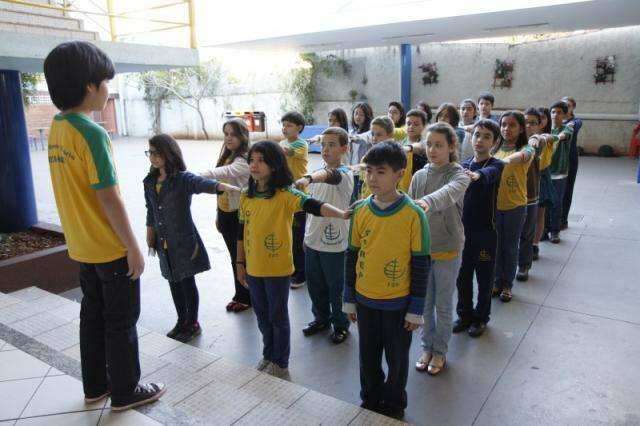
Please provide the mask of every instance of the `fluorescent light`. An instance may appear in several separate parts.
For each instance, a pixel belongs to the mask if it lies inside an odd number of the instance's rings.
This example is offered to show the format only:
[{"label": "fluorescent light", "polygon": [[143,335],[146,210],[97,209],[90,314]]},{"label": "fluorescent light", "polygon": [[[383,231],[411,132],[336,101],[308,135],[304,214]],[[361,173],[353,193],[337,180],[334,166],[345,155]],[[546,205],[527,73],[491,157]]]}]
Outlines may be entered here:
[{"label": "fluorescent light", "polygon": [[521,25],[505,26],[486,28],[482,30],[485,31],[489,32],[493,31],[504,30],[509,30],[514,29],[518,30],[530,28],[535,28],[539,27],[548,26],[549,24],[548,22],[544,22],[542,23],[525,24]]}]

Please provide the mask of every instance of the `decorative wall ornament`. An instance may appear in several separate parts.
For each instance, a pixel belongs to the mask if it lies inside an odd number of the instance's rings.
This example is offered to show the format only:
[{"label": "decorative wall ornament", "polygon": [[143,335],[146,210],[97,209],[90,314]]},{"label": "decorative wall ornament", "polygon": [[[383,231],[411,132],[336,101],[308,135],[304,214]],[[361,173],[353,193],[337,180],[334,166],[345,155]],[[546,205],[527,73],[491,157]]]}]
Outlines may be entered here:
[{"label": "decorative wall ornament", "polygon": [[596,59],[596,72],[594,75],[594,80],[596,84],[614,83],[615,79],[615,55],[611,55],[606,57]]},{"label": "decorative wall ornament", "polygon": [[438,75],[437,65],[434,61],[433,63],[427,63],[417,66],[424,74],[422,78],[423,84],[425,85],[438,84]]},{"label": "decorative wall ornament", "polygon": [[511,88],[512,84],[514,67],[515,62],[513,61],[504,60],[496,59],[495,66],[493,85],[494,88]]}]

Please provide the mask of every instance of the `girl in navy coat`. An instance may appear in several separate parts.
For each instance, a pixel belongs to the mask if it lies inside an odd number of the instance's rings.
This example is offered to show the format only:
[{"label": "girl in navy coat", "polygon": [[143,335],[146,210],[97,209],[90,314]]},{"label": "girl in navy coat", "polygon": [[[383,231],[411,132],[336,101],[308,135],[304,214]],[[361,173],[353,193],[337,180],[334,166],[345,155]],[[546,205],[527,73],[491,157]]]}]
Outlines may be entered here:
[{"label": "girl in navy coat", "polygon": [[149,150],[145,152],[151,163],[150,172],[143,181],[147,213],[147,244],[151,252],[157,252],[160,260],[161,273],[169,282],[178,317],[177,323],[167,336],[186,343],[201,333],[198,317],[199,296],[195,281],[196,274],[210,269],[209,259],[204,245],[193,221],[190,209],[192,195],[202,193],[214,194],[218,191],[235,190],[233,186],[187,172],[180,148],[175,140],[169,135],[162,134],[152,137],[149,141]]}]

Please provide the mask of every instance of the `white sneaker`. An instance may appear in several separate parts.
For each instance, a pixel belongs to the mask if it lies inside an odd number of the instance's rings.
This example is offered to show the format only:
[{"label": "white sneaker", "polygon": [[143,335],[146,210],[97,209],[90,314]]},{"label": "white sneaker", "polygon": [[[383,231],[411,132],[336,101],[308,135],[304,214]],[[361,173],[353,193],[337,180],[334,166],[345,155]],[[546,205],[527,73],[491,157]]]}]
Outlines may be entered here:
[{"label": "white sneaker", "polygon": [[278,365],[274,363],[270,363],[268,367],[264,372],[278,378],[285,380],[290,380],[290,376],[288,368],[282,368],[278,366]]},{"label": "white sneaker", "polygon": [[271,362],[263,358],[257,365],[256,368],[259,371],[265,371],[271,364]]},{"label": "white sneaker", "polygon": [[303,287],[306,283],[304,280],[303,282],[297,283],[292,282],[290,286],[291,289],[297,289]]}]

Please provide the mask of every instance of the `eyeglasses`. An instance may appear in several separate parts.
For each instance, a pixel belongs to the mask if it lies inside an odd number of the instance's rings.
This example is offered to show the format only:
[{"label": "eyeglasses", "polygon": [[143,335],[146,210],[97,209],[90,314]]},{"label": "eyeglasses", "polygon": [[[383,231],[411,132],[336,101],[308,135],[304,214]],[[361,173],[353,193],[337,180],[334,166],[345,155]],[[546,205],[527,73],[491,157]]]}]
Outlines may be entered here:
[{"label": "eyeglasses", "polygon": [[156,156],[156,157],[160,155],[157,151],[153,150],[146,150],[148,151],[144,151],[145,155],[150,158],[152,156]]}]

